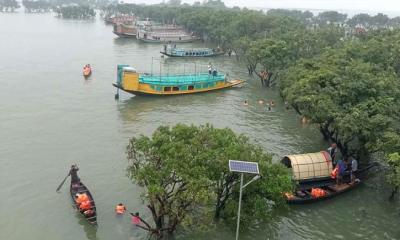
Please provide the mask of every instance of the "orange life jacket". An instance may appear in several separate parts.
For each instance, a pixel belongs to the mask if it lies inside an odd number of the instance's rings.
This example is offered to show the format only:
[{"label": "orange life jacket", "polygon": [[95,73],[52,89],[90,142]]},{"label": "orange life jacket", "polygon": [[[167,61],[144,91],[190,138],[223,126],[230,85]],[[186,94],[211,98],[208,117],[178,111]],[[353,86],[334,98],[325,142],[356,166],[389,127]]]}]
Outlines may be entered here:
[{"label": "orange life jacket", "polygon": [[118,214],[124,214],[126,210],[125,206],[123,205],[117,205],[115,209],[115,212]]},{"label": "orange life jacket", "polygon": [[81,194],[78,194],[78,196],[76,200],[77,205],[78,204],[81,204],[82,202],[89,201],[89,198],[87,194],[85,193]]},{"label": "orange life jacket", "polygon": [[331,175],[331,177],[332,179],[336,179],[339,171],[339,167],[337,166],[332,170]]},{"label": "orange life jacket", "polygon": [[326,193],[323,189],[319,188],[312,188],[311,193],[312,197],[317,198],[322,197],[326,195]]},{"label": "orange life jacket", "polygon": [[82,202],[79,207],[81,211],[85,211],[91,209],[92,205],[91,205],[90,201],[87,200],[87,201]]}]

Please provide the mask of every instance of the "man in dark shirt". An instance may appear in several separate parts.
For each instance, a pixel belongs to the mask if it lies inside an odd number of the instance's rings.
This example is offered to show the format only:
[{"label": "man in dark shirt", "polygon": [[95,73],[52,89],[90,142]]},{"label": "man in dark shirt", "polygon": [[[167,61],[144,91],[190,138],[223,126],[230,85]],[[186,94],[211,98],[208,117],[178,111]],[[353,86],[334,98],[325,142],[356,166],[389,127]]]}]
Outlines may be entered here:
[{"label": "man in dark shirt", "polygon": [[337,151],[337,147],[336,143],[332,143],[331,147],[328,148],[327,151],[330,155],[332,160],[333,166],[334,167],[336,166],[336,162],[335,159]]},{"label": "man in dark shirt", "polygon": [[78,177],[77,173],[79,169],[77,166],[78,165],[72,165],[70,170],[69,174],[71,177],[71,183],[78,183],[80,182],[80,178]]}]

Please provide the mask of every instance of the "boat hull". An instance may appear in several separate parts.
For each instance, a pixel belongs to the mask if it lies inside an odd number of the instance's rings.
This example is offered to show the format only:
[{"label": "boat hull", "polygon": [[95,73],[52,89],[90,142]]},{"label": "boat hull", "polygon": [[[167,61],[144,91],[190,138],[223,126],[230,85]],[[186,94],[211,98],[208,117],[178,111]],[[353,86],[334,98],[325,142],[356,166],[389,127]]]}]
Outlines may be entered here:
[{"label": "boat hull", "polygon": [[[359,179],[359,181],[352,183],[350,181],[350,173],[348,172],[344,174],[343,181],[344,183],[340,185],[336,185],[336,180],[332,179],[329,179],[312,182],[307,182],[300,184],[297,188],[297,192],[301,192],[304,196],[299,196],[299,194],[294,194],[289,197],[286,194],[286,200],[288,204],[305,204],[312,203],[333,198],[341,194],[349,191],[359,186],[362,182],[360,179],[363,179],[366,172],[371,168],[377,165],[376,163],[372,163],[356,172]],[[312,197],[310,191],[311,193],[311,188],[320,188],[326,191],[326,195],[318,197]]]},{"label": "boat hull", "polygon": [[[77,183],[74,183],[79,185],[73,185],[71,182],[70,187],[70,193],[73,206],[76,210],[80,214],[91,224],[97,226],[97,215],[96,206],[93,197],[90,192],[85,185],[81,182]],[[94,213],[90,217],[86,216],[81,212],[79,210],[75,203],[75,195],[78,193],[86,193],[88,196],[90,200],[93,207],[92,208],[92,209]]]},{"label": "boat hull", "polygon": [[168,43],[172,42],[177,43],[189,43],[194,42],[198,40],[200,39],[198,38],[182,39],[181,40],[177,39],[171,39],[159,40],[153,39],[141,38],[137,38],[140,40],[147,43]]},{"label": "boat hull", "polygon": [[113,31],[113,33],[119,37],[134,38],[136,38],[136,34],[122,33],[118,33],[120,32]]},{"label": "boat hull", "polygon": [[166,92],[156,91],[151,89],[135,90],[127,90],[119,86],[115,83],[113,83],[113,86],[117,88],[132,94],[137,95],[149,95],[162,96],[175,95],[179,95],[190,94],[207,92],[216,90],[220,90],[224,89],[229,88],[243,84],[246,81],[240,80],[229,80],[223,85],[217,86],[212,88],[198,89],[179,91],[174,92],[172,91]]}]

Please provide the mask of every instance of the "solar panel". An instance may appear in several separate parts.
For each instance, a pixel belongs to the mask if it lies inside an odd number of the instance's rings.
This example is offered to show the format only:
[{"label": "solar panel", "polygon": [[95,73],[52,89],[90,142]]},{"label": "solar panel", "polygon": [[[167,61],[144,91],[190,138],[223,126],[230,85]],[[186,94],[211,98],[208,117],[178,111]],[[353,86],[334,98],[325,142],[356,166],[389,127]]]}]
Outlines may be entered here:
[{"label": "solar panel", "polygon": [[259,174],[258,163],[252,162],[241,161],[233,160],[229,160],[229,168],[231,172],[237,172],[246,173]]}]

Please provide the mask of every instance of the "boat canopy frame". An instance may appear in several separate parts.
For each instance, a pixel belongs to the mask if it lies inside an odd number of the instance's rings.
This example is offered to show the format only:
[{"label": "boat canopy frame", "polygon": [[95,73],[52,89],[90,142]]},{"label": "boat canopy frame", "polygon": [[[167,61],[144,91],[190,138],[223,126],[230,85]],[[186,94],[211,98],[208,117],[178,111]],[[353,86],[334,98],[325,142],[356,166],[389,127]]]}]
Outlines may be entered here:
[{"label": "boat canopy frame", "polygon": [[310,180],[315,180],[323,178],[329,178],[333,169],[332,161],[331,157],[328,152],[324,151],[320,151],[322,152],[304,154],[290,155],[285,156],[281,161],[282,165],[283,164],[292,170],[292,174],[293,180],[299,181]]}]

